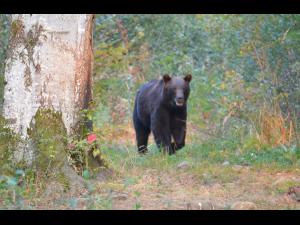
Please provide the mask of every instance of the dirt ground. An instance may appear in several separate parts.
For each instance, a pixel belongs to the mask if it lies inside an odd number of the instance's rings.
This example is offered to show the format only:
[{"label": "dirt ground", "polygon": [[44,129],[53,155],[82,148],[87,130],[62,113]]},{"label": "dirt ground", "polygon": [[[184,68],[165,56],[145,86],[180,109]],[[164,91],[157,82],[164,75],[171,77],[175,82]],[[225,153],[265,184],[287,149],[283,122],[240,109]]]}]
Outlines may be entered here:
[{"label": "dirt ground", "polygon": [[[209,210],[244,209],[248,210],[255,209],[300,209],[300,201],[295,194],[289,194],[289,186],[300,185],[300,171],[277,173],[272,173],[264,171],[254,170],[248,167],[232,166],[234,179],[211,179],[203,180],[199,176],[193,175],[184,169],[168,173],[150,169],[143,171],[131,171],[131,182],[124,182],[124,178],[105,178],[101,182],[99,179],[90,181],[94,188],[91,192],[86,188],[69,195],[67,198],[55,193],[37,202],[36,208],[74,209],[102,209],[125,210],[132,210],[136,209],[147,210]],[[70,199],[76,199],[76,204],[70,205]],[[61,202],[63,198],[68,199],[65,203]]]},{"label": "dirt ground", "polygon": [[[300,204],[291,193],[289,196],[286,184],[293,182],[300,183],[299,170],[297,174],[291,173],[281,173],[271,174],[266,172],[252,171],[248,168],[238,168],[238,177],[233,181],[224,183],[216,182],[205,184],[198,178],[193,176],[188,173],[182,172],[179,174],[163,174],[153,170],[143,171],[145,172],[139,181],[126,190],[120,191],[115,191],[112,207],[114,209],[134,209],[137,203],[141,209],[227,209],[300,209]],[[136,194],[137,192],[141,194],[138,197]]]}]

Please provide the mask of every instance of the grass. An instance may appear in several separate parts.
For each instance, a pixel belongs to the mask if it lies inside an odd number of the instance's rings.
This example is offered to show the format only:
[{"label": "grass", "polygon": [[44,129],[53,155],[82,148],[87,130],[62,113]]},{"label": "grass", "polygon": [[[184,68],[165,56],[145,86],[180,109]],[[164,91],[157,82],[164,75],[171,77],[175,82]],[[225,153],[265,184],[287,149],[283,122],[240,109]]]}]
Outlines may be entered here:
[{"label": "grass", "polygon": [[159,151],[156,147],[152,145],[148,154],[142,156],[138,154],[135,146],[128,146],[102,145],[102,150],[113,167],[120,171],[135,168],[142,168],[147,169],[151,168],[163,170],[170,170],[175,169],[178,164],[183,161],[186,161],[195,167],[199,167],[203,164],[208,165],[216,165],[214,166],[222,165],[223,161],[228,161],[230,165],[247,165],[259,168],[264,167],[268,168],[275,167],[281,169],[289,169],[297,167],[299,164],[295,157],[295,153],[284,148],[267,149],[258,151],[256,150],[249,150],[239,153],[234,149],[215,148],[219,145],[217,143],[211,144],[206,143],[202,144],[190,144],[172,156],[165,155]]}]

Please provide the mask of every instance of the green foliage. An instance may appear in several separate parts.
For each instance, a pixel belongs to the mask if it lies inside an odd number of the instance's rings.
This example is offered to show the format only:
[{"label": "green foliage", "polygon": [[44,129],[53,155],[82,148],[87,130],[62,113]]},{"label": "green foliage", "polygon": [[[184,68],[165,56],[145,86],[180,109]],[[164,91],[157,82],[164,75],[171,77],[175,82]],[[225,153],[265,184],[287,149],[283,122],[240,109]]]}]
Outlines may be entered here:
[{"label": "green foliage", "polygon": [[104,125],[109,123],[114,124],[128,122],[131,117],[132,110],[134,99],[134,91],[136,88],[132,82],[126,78],[107,78],[95,81],[94,86],[94,97],[95,105],[92,110],[93,112],[93,120],[96,127],[101,129]]},{"label": "green foliage", "polygon": [[[98,83],[104,83],[111,82],[110,88],[106,88],[98,95],[103,97],[94,117],[98,124],[113,123],[110,115],[114,108],[109,104],[116,101],[110,96],[124,96],[130,103],[131,109],[135,93],[139,85],[148,80],[156,78],[165,73],[180,75],[190,73],[194,76],[191,85],[192,92],[189,102],[189,121],[212,136],[222,139],[235,139],[240,148],[274,146],[273,140],[278,138],[275,133],[265,134],[264,126],[273,126],[269,129],[281,130],[280,143],[287,146],[299,145],[299,134],[300,110],[299,93],[300,87],[299,70],[299,27],[300,17],[296,15],[232,15],[225,15],[97,15],[94,33],[95,55],[96,64],[94,72]],[[126,83],[125,76],[131,81],[131,88],[124,89]],[[266,121],[271,114],[274,121]],[[96,83],[96,93],[100,93],[98,87]],[[278,123],[283,118],[283,123]]]},{"label": "green foliage", "polygon": [[0,187],[1,201],[5,202],[2,207],[6,206],[5,207],[0,209],[8,209],[6,208],[13,209],[22,209],[24,208],[24,204],[25,186],[23,180],[24,182],[25,176],[25,171],[21,170],[22,169],[17,169],[14,174],[13,174],[9,176],[4,175],[0,175]]},{"label": "green foliage", "polygon": [[[72,165],[75,170],[80,174],[82,173],[83,177],[87,178],[86,177],[86,173],[88,173],[89,169],[93,170],[100,166],[107,166],[99,148],[99,142],[95,143],[91,143],[91,144],[86,141],[86,139],[81,139],[83,140],[78,140],[72,141],[69,145],[68,150],[69,160],[69,164]],[[97,163],[93,162],[94,159]]]},{"label": "green foliage", "polygon": [[[82,175],[87,180],[90,176],[90,172],[94,173],[99,171],[99,169],[104,168],[108,168],[108,165],[102,153],[100,146],[100,142],[96,134],[92,133],[85,133],[82,135],[74,135],[69,138],[69,143],[67,149],[68,160],[70,165],[74,168],[77,173]],[[84,113],[86,116],[86,109]],[[92,113],[89,110],[88,113]]]}]

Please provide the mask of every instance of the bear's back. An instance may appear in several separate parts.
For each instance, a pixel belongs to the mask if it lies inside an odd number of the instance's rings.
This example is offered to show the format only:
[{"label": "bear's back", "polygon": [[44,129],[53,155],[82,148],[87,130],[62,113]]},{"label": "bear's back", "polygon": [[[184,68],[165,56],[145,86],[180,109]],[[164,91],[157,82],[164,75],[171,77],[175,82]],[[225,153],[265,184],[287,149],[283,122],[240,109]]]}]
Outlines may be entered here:
[{"label": "bear's back", "polygon": [[156,97],[160,94],[161,90],[161,84],[162,84],[161,80],[152,80],[148,82],[141,86],[139,90],[138,89],[138,94],[142,96],[147,98]]},{"label": "bear's back", "polygon": [[143,121],[146,117],[148,122],[149,116],[154,109],[160,105],[161,97],[162,86],[163,84],[161,80],[152,80],[148,82],[141,86],[137,93],[136,100],[136,104],[138,116],[139,116]]}]

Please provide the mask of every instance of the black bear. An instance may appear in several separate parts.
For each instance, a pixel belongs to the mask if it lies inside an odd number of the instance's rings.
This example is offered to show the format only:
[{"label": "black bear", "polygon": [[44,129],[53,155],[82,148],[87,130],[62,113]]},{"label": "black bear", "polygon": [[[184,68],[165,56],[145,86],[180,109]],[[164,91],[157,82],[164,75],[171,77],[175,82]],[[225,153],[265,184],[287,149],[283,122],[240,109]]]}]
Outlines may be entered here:
[{"label": "black bear", "polygon": [[[187,111],[187,101],[189,96],[190,90],[189,84],[192,78],[190,74],[183,78],[177,77],[171,77],[168,75],[164,75],[162,80],[153,80],[143,85],[137,92],[134,106],[133,119],[136,136],[137,146],[140,153],[147,153],[147,143],[150,132],[152,131],[156,143],[159,148],[163,148],[164,152],[168,152],[170,155],[174,153],[185,145]],[[172,143],[172,136],[174,141]]]}]

